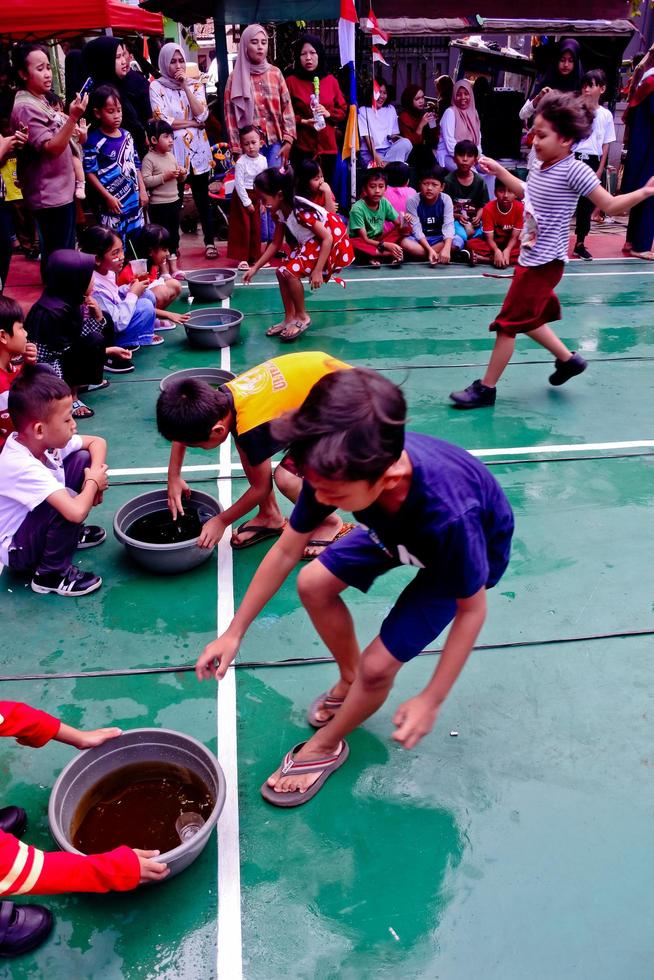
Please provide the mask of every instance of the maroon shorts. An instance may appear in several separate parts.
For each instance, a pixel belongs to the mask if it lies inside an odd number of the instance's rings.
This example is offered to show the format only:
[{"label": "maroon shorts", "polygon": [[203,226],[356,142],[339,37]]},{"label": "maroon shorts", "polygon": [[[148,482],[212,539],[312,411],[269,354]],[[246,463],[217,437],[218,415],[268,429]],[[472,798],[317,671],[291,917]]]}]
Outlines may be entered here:
[{"label": "maroon shorts", "polygon": [[562,277],[564,269],[564,261],[554,260],[546,264],[533,267],[517,266],[510,286],[499,314],[488,329],[512,336],[522,333],[527,333],[549,322],[561,319],[561,308],[554,289]]}]

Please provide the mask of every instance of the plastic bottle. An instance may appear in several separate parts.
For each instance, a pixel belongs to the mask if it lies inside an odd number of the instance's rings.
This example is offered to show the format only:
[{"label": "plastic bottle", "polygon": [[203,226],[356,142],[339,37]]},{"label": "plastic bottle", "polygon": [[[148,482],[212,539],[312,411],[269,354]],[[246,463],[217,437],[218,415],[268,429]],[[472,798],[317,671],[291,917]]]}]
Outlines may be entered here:
[{"label": "plastic bottle", "polygon": [[316,111],[316,107],[320,104],[319,93],[319,89],[320,81],[318,76],[314,76],[313,83],[314,91],[310,98],[310,106],[312,110],[314,121],[314,127],[316,131],[319,131],[326,127],[326,122],[324,116]]}]

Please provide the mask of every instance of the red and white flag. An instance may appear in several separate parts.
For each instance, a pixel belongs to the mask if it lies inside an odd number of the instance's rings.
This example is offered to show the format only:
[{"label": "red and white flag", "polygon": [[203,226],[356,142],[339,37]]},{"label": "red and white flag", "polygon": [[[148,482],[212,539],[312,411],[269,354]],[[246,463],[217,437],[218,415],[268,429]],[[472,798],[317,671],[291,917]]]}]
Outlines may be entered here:
[{"label": "red and white flag", "polygon": [[388,64],[379,48],[374,44],[372,47],[372,59],[373,63],[379,63],[384,65],[388,67]]},{"label": "red and white flag", "polygon": [[363,17],[361,21],[362,28],[373,33],[373,44],[385,44],[388,42],[390,35],[381,29],[371,4],[369,10],[367,17]]},{"label": "red and white flag", "polygon": [[355,63],[355,26],[358,21],[354,0],[341,0],[340,17],[338,27],[340,60],[342,67],[349,63]]}]

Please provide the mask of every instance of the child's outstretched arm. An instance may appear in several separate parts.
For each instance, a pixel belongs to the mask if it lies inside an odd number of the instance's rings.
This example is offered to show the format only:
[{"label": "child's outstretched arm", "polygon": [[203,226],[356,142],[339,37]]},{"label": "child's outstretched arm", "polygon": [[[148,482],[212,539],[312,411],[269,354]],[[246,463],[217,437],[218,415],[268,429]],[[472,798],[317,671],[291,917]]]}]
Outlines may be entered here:
[{"label": "child's outstretched arm", "polygon": [[392,737],[408,749],[413,748],[421,738],[432,730],[439,711],[461,671],[476,641],[486,617],[486,590],[485,586],[471,597],[457,600],[457,611],[436,669],[432,678],[423,692],[403,703],[396,711],[392,722],[398,727]]},{"label": "child's outstretched arm", "polygon": [[190,496],[191,490],[189,486],[181,476],[181,472],[186,450],[185,444],[177,442],[172,442],[168,466],[167,483],[167,502],[174,521],[178,515],[184,516],[183,499]]},{"label": "child's outstretched arm", "polygon": [[595,205],[606,213],[612,216],[624,214],[645,200],[654,195],[654,176],[641,188],[630,193],[613,196],[599,185],[587,196]]},{"label": "child's outstretched arm", "polygon": [[483,173],[493,174],[501,179],[505,186],[520,199],[524,198],[525,186],[523,182],[512,174],[496,161],[488,156],[481,155],[478,162]]},{"label": "child's outstretched arm", "polygon": [[283,225],[276,223],[273,238],[257,261],[243,276],[243,284],[249,284],[256,274],[281,248],[283,244],[284,234]]},{"label": "child's outstretched arm", "polygon": [[212,548],[221,540],[227,527],[233,524],[263,502],[272,491],[273,486],[271,462],[267,460],[255,467],[250,464],[244,454],[239,449],[239,453],[243,467],[249,486],[245,493],[227,509],[205,523],[198,539],[198,546]]},{"label": "child's outstretched arm", "polygon": [[333,245],[333,237],[323,223],[317,221],[312,227],[315,237],[319,239],[320,243],[320,251],[316,263],[310,276],[310,288],[313,290],[320,288],[323,284],[323,278],[322,274]]}]

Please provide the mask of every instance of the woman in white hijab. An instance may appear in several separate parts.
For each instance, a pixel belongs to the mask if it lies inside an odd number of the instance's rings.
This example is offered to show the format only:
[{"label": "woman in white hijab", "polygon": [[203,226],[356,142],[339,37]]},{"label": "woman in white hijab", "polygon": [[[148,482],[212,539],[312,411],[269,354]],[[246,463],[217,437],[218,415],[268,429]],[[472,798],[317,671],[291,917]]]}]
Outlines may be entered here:
[{"label": "woman in white hijab", "polygon": [[204,87],[200,82],[188,77],[186,63],[183,52],[173,41],[164,45],[160,51],[158,64],[161,78],[151,83],[150,96],[154,118],[167,120],[174,129],[174,142],[173,151],[178,165],[186,171],[203,230],[206,257],[214,260],[217,256],[208,191],[208,187],[212,164],[212,156],[205,128],[208,111]]}]

